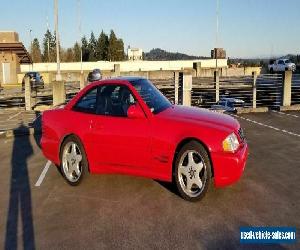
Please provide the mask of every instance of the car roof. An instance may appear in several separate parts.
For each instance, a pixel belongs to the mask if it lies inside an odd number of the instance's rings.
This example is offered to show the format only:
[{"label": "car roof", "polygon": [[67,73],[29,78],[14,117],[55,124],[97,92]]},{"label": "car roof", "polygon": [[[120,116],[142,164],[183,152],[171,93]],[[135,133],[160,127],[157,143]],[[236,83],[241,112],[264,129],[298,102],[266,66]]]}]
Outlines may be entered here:
[{"label": "car roof", "polygon": [[221,98],[220,101],[229,101],[237,103],[244,102],[243,100],[235,98],[225,97],[223,98]]},{"label": "car roof", "polygon": [[142,80],[147,78],[136,76],[123,76],[121,77],[111,78],[111,80],[120,80],[129,81],[129,82],[131,81]]}]

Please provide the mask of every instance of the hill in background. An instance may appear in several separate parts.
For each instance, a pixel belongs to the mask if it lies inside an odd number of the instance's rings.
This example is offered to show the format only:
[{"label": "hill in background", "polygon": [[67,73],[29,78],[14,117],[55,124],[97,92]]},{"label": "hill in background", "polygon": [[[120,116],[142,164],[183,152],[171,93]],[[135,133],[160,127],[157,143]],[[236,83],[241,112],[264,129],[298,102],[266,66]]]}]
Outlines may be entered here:
[{"label": "hill in background", "polygon": [[145,61],[146,60],[154,61],[157,60],[186,60],[201,59],[205,59],[209,57],[197,56],[189,55],[181,53],[175,52],[168,52],[164,50],[157,48],[152,50],[148,52],[145,52],[143,57]]}]

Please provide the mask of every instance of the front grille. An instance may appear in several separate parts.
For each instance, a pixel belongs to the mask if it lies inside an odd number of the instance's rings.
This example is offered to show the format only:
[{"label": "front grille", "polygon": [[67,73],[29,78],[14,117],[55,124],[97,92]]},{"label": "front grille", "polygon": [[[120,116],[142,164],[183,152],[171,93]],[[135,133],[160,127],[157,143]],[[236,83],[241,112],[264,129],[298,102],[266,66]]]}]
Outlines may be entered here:
[{"label": "front grille", "polygon": [[239,136],[241,141],[244,142],[245,140],[245,136],[242,128],[239,128],[238,133]]}]

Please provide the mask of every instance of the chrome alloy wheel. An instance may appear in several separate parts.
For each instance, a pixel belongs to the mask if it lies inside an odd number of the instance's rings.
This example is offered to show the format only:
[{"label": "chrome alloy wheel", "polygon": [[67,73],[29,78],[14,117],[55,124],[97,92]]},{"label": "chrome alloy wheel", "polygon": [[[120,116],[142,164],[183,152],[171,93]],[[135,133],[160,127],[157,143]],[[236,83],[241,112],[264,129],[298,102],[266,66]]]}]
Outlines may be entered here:
[{"label": "chrome alloy wheel", "polygon": [[80,177],[82,173],[82,168],[81,164],[82,158],[82,154],[80,150],[78,145],[74,142],[70,140],[65,146],[63,150],[62,165],[63,170],[66,177],[70,182],[77,182]]},{"label": "chrome alloy wheel", "polygon": [[178,179],[183,191],[190,197],[195,197],[199,196],[202,192],[205,186],[207,178],[207,169],[204,160],[198,152],[194,150],[187,150],[181,157],[179,162],[178,175]]}]

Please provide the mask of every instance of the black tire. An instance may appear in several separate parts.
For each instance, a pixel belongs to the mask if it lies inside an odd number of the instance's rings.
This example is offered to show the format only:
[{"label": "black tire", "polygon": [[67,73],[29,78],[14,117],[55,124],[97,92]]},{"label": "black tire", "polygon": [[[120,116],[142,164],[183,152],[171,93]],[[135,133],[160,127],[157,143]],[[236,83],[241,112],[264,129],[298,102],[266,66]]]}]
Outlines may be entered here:
[{"label": "black tire", "polygon": [[[208,153],[202,144],[196,141],[191,141],[183,146],[178,153],[174,163],[173,174],[173,180],[177,188],[179,195],[185,200],[193,202],[201,200],[205,195],[210,185],[212,176],[211,165]],[[186,188],[187,188],[187,180],[192,181],[198,178],[195,174],[195,170],[194,170],[188,166],[186,167],[190,169],[186,177],[179,172],[180,165],[185,163],[184,162],[188,156],[188,152],[192,152],[193,161],[195,164],[195,156],[196,158],[196,162],[200,163],[200,162],[204,163],[201,171],[199,171],[199,175],[200,181],[202,178],[202,188],[200,188],[196,184],[192,184],[191,192],[195,190],[193,194],[188,192]],[[196,192],[198,188],[198,193]]]},{"label": "black tire", "polygon": [[[72,135],[66,138],[63,142],[61,146],[60,153],[60,171],[66,182],[72,186],[76,186],[80,184],[89,167],[88,162],[84,148],[81,142],[76,136]],[[79,168],[81,173],[79,177],[76,174],[75,169],[73,172],[72,176],[77,176],[75,181],[70,181],[70,176],[68,177],[66,172],[66,168],[63,165],[63,159],[64,151],[66,150],[66,146],[71,144],[74,143],[77,145],[77,154],[80,150],[80,153],[82,157],[82,159],[79,164]]]},{"label": "black tire", "polygon": [[270,71],[271,74],[275,73],[274,72],[273,68],[271,68]]}]

